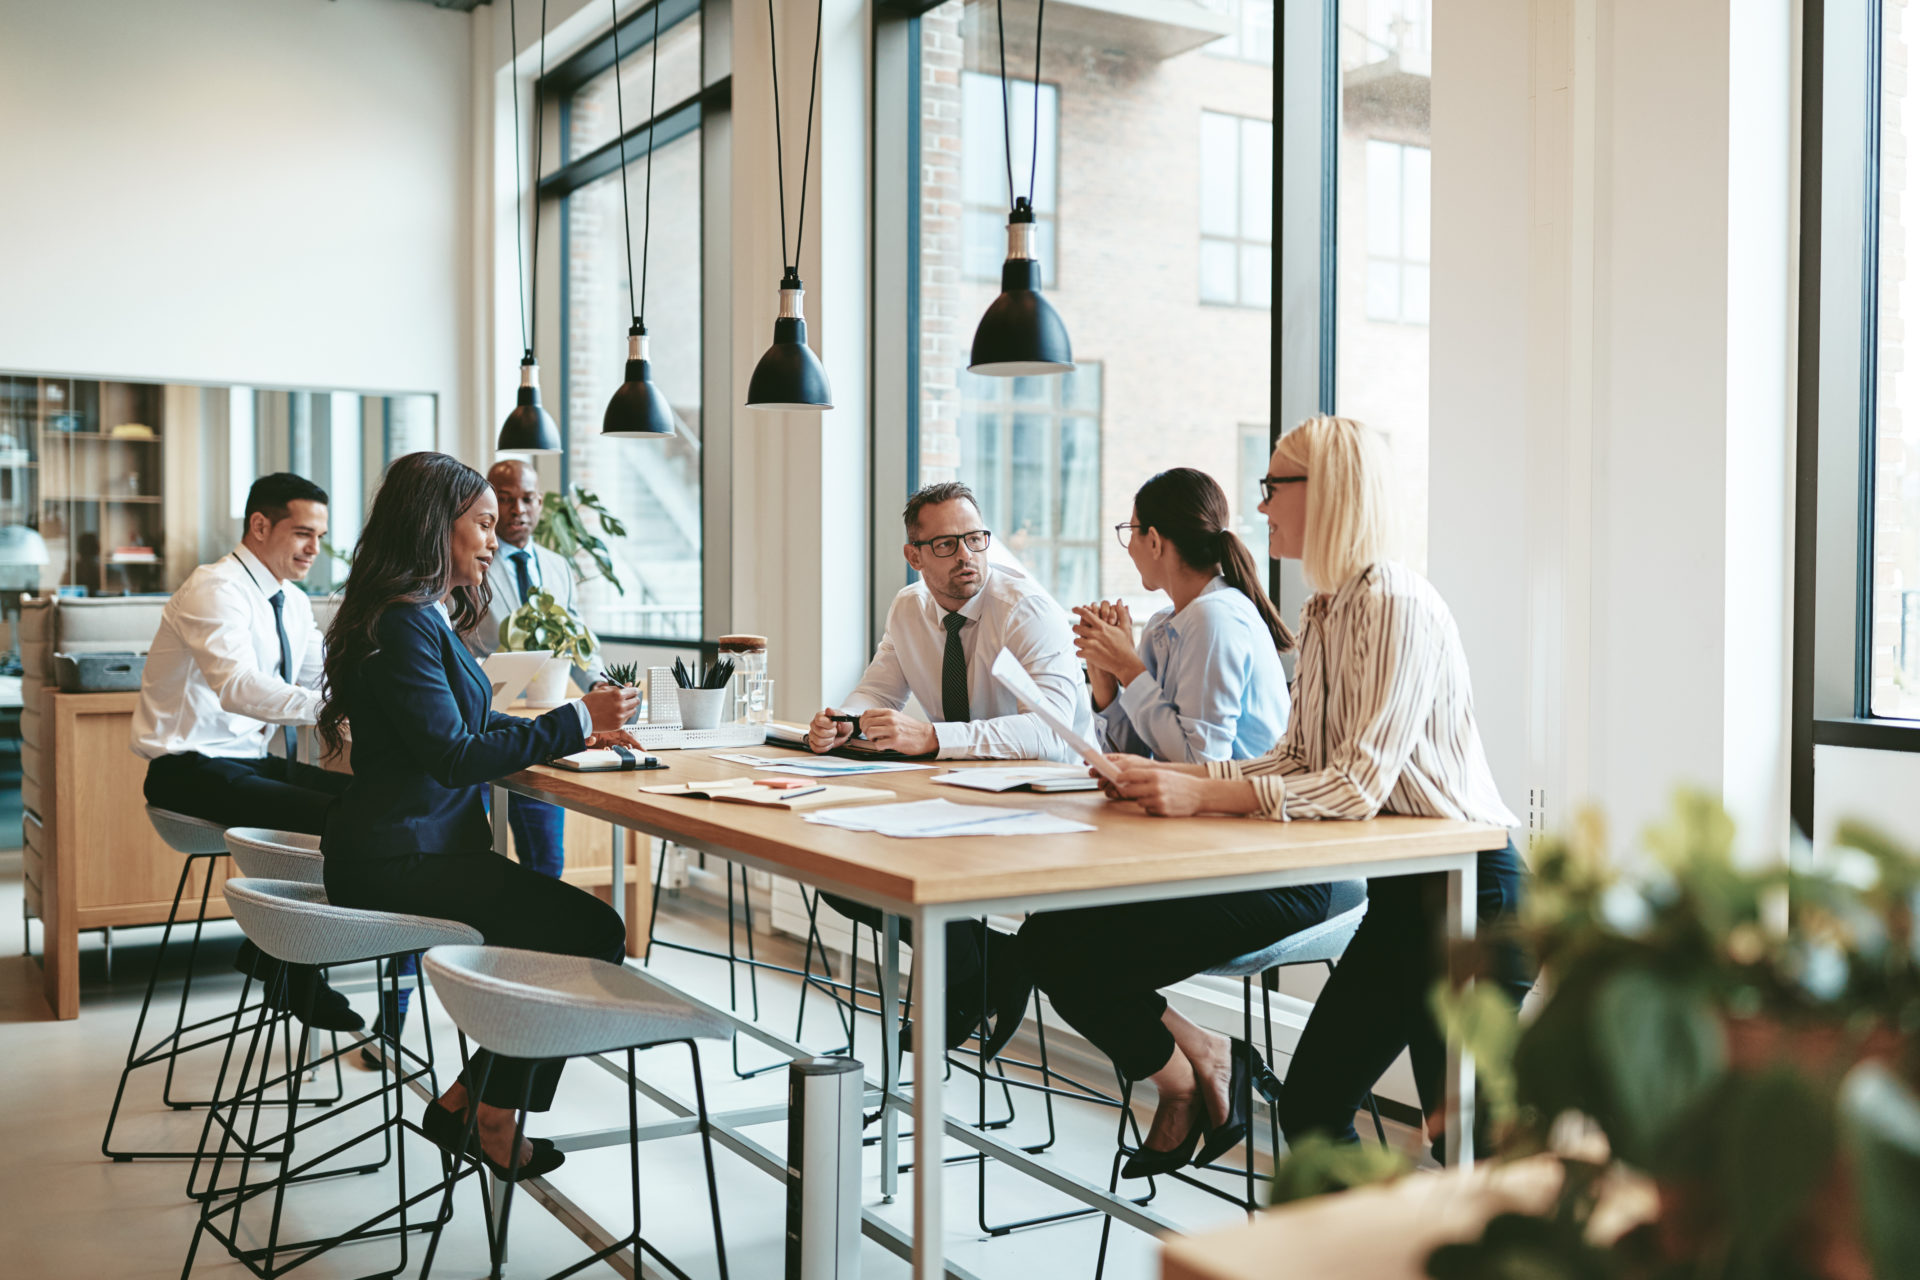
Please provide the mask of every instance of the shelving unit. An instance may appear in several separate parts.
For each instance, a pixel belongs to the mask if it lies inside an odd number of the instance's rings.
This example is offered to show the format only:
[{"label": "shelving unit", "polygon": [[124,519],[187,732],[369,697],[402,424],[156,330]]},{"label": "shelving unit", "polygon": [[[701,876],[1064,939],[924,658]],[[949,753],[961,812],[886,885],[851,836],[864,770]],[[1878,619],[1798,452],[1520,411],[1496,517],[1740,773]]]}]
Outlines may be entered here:
[{"label": "shelving unit", "polygon": [[[0,379],[0,524],[36,527],[45,543],[50,562],[41,569],[39,588],[81,587],[90,595],[152,592],[164,589],[161,549],[165,532],[165,395],[161,384],[10,375]],[[114,434],[114,427],[137,423],[153,430],[150,436]],[[116,554],[131,546],[151,549],[151,556]]]}]

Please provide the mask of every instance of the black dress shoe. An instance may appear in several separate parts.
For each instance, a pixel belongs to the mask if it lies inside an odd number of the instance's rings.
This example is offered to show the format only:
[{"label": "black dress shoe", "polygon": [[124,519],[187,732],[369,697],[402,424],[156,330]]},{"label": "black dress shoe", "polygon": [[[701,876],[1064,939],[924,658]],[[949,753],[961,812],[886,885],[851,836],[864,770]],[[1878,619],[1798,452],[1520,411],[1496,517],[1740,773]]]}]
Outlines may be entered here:
[{"label": "black dress shoe", "polygon": [[365,1028],[364,1019],[351,1006],[345,997],[328,985],[315,967],[289,964],[285,966],[285,985],[268,982],[267,1004],[276,1010],[294,1012],[310,1029],[338,1032],[352,1032]]},{"label": "black dress shoe", "polygon": [[465,1154],[482,1161],[495,1176],[507,1181],[517,1182],[551,1173],[565,1163],[565,1157],[548,1138],[528,1138],[533,1153],[529,1160],[510,1170],[490,1157],[481,1146],[477,1129],[463,1147],[462,1139],[466,1134],[467,1122],[434,1099],[426,1104],[420,1128],[428,1138],[449,1155]]},{"label": "black dress shoe", "polygon": [[1277,1099],[1278,1082],[1267,1063],[1244,1041],[1236,1039],[1231,1042],[1231,1068],[1228,1096],[1228,1116],[1224,1122],[1207,1133],[1206,1140],[1193,1162],[1196,1168],[1206,1167],[1244,1141],[1251,1124],[1251,1090],[1257,1086],[1271,1104]]},{"label": "black dress shoe", "polygon": [[1187,1165],[1193,1158],[1195,1147],[1201,1136],[1201,1125],[1196,1123],[1177,1147],[1171,1150],[1163,1151],[1143,1146],[1130,1155],[1121,1170],[1120,1177],[1124,1179],[1136,1179],[1161,1175],[1173,1172]]},{"label": "black dress shoe", "polygon": [[983,1040],[983,1060],[993,1060],[1011,1040],[1022,1023],[1033,993],[1034,983],[1017,936],[989,932],[987,951],[989,958],[989,1013],[993,1019],[992,1029]]}]

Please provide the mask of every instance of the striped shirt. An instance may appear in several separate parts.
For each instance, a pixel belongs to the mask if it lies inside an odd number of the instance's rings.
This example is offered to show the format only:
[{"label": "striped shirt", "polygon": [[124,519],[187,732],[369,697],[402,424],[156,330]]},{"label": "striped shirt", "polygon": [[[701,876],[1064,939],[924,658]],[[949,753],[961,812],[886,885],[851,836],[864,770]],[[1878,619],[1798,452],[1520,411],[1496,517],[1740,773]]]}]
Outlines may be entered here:
[{"label": "striped shirt", "polygon": [[1382,561],[1357,574],[1334,593],[1315,594],[1306,604],[1293,692],[1293,715],[1281,744],[1258,760],[1210,762],[1211,777],[1251,781],[1263,816],[1272,819],[1366,819],[1380,813],[1470,820],[1511,827],[1519,825],[1498,794],[1475,725],[1468,668],[1455,623],[1444,601],[1424,578],[1396,562]]}]

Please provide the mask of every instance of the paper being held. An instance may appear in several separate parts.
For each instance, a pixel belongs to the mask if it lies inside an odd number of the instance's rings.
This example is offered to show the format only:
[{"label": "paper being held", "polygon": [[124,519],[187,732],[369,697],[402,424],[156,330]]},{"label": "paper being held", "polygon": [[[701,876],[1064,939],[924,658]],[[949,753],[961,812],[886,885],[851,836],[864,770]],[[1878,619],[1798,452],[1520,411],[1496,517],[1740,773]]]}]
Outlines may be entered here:
[{"label": "paper being held", "polygon": [[1117,785],[1122,777],[1097,746],[1076,732],[1053,711],[1042,692],[1025,669],[1011,653],[1003,649],[995,658],[991,667],[991,674],[1013,693],[1026,710],[1036,715],[1092,768]]}]

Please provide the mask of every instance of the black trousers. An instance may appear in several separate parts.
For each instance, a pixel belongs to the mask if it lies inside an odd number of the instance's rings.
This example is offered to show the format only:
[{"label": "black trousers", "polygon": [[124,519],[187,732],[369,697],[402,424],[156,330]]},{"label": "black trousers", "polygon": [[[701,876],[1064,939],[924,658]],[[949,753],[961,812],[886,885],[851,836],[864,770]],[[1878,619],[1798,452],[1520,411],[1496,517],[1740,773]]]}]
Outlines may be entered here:
[{"label": "black trousers", "polygon": [[1331,890],[1318,885],[1033,914],[1019,933],[1037,984],[1048,996],[1057,1012],[1110,1058],[1125,1079],[1137,1081],[1152,1075],[1170,1063],[1177,1045],[1161,1020],[1168,1004],[1159,990],[1325,920]]},{"label": "black trousers", "polygon": [[143,791],[148,804],[227,826],[249,826],[323,835],[327,809],[351,782],[351,776],[278,757],[238,758],[213,757],[190,752],[163,756],[150,760]]},{"label": "black trousers", "polygon": [[[150,805],[230,827],[244,826],[322,835],[328,809],[350,784],[352,776],[273,756],[250,758],[214,757],[190,752],[160,756],[150,761],[143,788],[145,798]],[[266,980],[273,971],[251,940],[245,940],[236,956],[234,968]],[[295,982],[317,982],[319,972],[307,966],[289,966]]]},{"label": "black trousers", "polygon": [[[626,930],[615,910],[591,894],[488,850],[474,853],[439,853],[363,859],[329,857],[324,864],[328,901],[344,907],[414,914],[458,921],[479,930],[487,944],[623,962]],[[479,1051],[470,1063],[467,1082],[475,1092],[484,1074],[487,1084],[481,1101],[504,1108],[519,1108],[531,1084],[530,1110],[549,1109],[564,1062],[524,1060]]]},{"label": "black trousers", "polygon": [[[1438,1117],[1444,1102],[1445,1044],[1429,1003],[1433,987],[1446,972],[1444,937],[1445,875],[1379,877],[1369,881],[1369,909],[1346,953],[1317,999],[1287,1071],[1278,1113],[1289,1143],[1316,1131],[1344,1141],[1358,1141],[1352,1119],[1363,1098],[1403,1050],[1408,1050],[1421,1104],[1428,1117]],[[1478,856],[1477,918],[1483,925],[1518,911],[1528,873],[1511,842],[1505,849]],[[1518,1005],[1532,985],[1533,965],[1517,946],[1496,949],[1492,979]]]}]

